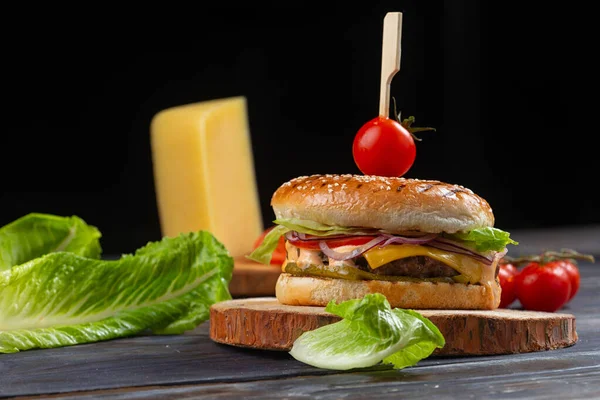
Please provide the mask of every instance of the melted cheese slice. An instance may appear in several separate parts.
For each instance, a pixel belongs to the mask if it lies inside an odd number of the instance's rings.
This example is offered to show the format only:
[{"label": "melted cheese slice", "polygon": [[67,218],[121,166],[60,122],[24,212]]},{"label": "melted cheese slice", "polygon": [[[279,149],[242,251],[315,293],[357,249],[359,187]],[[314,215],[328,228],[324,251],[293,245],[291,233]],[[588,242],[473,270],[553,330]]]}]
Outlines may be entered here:
[{"label": "melted cheese slice", "polygon": [[451,267],[461,274],[460,280],[473,283],[483,281],[484,270],[492,269],[470,257],[463,255],[451,253],[430,247],[418,245],[403,244],[401,245],[389,245],[382,248],[377,246],[363,254],[372,269],[375,269],[395,260],[416,256],[427,256],[443,263]]}]

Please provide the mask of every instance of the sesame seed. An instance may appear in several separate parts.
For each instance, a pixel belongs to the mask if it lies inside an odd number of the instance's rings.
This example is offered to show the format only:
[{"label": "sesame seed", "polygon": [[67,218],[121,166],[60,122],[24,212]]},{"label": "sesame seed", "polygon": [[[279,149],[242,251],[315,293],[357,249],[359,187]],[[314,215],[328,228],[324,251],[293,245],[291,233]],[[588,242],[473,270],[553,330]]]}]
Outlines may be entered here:
[{"label": "sesame seed", "polygon": [[335,181],[334,186],[339,186],[339,184],[340,183],[336,182]]}]

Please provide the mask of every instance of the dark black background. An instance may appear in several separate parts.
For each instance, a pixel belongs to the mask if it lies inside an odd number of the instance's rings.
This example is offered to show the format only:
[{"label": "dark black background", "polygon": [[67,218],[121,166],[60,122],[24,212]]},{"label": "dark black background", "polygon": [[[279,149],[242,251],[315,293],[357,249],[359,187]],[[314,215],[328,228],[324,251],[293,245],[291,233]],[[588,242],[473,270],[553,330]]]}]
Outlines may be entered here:
[{"label": "dark black background", "polygon": [[126,15],[122,9],[95,8],[70,10],[71,14],[36,9],[36,17],[15,13],[15,25],[4,38],[1,151],[0,226],[32,211],[79,216],[102,230],[104,253],[130,252],[160,235],[153,183],[149,136],[149,122],[159,110],[182,104],[237,95],[247,96],[257,176],[265,224],[271,220],[270,195],[281,183],[295,176],[316,173],[358,173],[351,154],[352,138],[361,125],[378,114],[382,20],[387,11],[404,11],[401,70],[392,82],[392,94],[404,116],[415,115],[418,125],[435,126],[438,131],[421,133],[415,164],[406,176],[438,179],[465,185],[485,197],[495,210],[496,226],[506,230],[594,224],[600,223],[600,209],[594,193],[597,180],[595,108],[596,96],[591,79],[596,48],[585,21],[592,9],[565,3],[552,7],[548,3],[456,1],[366,1],[354,6],[251,7],[149,6]]}]

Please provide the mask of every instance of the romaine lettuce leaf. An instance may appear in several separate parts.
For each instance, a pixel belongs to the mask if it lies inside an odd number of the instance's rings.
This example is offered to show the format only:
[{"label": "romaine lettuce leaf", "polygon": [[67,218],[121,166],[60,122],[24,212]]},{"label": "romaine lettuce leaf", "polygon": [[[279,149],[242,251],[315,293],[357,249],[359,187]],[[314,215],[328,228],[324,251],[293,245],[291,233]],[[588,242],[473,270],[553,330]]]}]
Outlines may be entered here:
[{"label": "romaine lettuce leaf", "polygon": [[88,225],[78,216],[64,217],[38,213],[30,213],[0,228],[0,272],[49,253],[64,251],[91,258],[99,258],[101,254],[101,247],[99,241],[101,234],[96,227]]},{"label": "romaine lettuce leaf", "polygon": [[355,234],[361,231],[361,228],[346,227],[325,225],[311,220],[293,219],[275,219],[274,224],[282,225],[292,230],[298,232],[318,236],[327,236],[345,234],[351,233]]},{"label": "romaine lettuce leaf", "polygon": [[247,258],[260,263],[266,264],[270,264],[272,258],[272,254],[277,247],[280,237],[286,234],[290,229],[282,225],[276,225],[273,229],[266,234],[261,243],[255,250],[245,257]]},{"label": "romaine lettuce leaf", "polygon": [[518,245],[518,242],[511,239],[509,233],[500,229],[491,227],[487,227],[483,228],[475,229],[465,233],[455,233],[448,236],[449,238],[466,242],[469,245],[479,252],[492,251],[501,251],[509,244]]},{"label": "romaine lettuce leaf", "polygon": [[445,339],[439,330],[432,322],[415,311],[396,308],[392,309],[385,296],[377,293],[367,295],[360,299],[350,300],[337,304],[332,300],[324,310],[339,316],[342,320],[304,333],[295,341],[290,353],[295,359],[315,367],[338,370],[346,370],[373,366],[380,363],[391,364],[396,370],[415,365],[418,361],[431,355],[435,349],[445,347]]},{"label": "romaine lettuce leaf", "polygon": [[208,319],[210,306],[214,303],[231,298],[228,288],[233,268],[233,260],[224,246],[208,232],[200,231],[151,243],[132,254],[122,256],[119,260],[97,260],[65,252],[50,253],[0,273],[0,354],[38,348],[47,348],[93,342],[133,335],[148,331],[158,334],[178,334],[194,328],[200,323]]}]

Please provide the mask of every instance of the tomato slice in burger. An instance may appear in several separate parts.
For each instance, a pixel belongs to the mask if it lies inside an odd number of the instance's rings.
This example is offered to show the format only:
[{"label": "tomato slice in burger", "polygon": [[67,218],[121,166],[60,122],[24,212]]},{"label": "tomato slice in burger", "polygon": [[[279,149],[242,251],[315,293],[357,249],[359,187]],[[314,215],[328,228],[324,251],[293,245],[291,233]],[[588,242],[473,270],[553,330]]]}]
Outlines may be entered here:
[{"label": "tomato slice in burger", "polygon": [[[347,237],[331,239],[323,239],[329,247],[332,248],[344,246],[359,246],[367,243],[372,240],[375,236],[349,236]],[[319,245],[320,240],[303,240],[298,239],[294,240],[289,240],[291,244],[297,247],[305,249],[317,250],[320,248]]]}]

